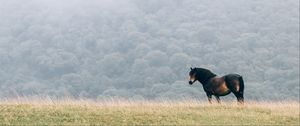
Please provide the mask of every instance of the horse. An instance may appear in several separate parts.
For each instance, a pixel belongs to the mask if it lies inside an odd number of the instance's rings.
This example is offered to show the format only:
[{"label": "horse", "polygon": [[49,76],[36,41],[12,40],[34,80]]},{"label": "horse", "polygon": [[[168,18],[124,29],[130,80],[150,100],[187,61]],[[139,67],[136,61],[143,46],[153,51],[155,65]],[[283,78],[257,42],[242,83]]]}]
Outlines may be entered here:
[{"label": "horse", "polygon": [[244,82],[242,76],[238,74],[228,74],[220,77],[213,73],[209,70],[204,68],[191,68],[191,70],[189,73],[189,83],[191,86],[194,82],[199,81],[202,85],[205,92],[207,96],[209,103],[212,104],[212,95],[214,95],[217,100],[218,103],[220,103],[220,96],[225,96],[231,93],[231,92],[236,96],[238,103],[243,105],[244,103]]}]

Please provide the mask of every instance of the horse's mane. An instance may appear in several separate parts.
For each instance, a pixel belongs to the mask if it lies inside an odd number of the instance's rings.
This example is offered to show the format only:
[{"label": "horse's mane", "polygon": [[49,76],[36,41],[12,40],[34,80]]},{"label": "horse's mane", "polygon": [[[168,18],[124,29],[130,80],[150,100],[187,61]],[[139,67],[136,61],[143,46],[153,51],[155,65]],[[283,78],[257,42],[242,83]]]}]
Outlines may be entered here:
[{"label": "horse's mane", "polygon": [[196,68],[197,74],[197,78],[202,84],[206,84],[210,79],[216,76],[218,76],[210,71],[210,70],[202,68]]}]

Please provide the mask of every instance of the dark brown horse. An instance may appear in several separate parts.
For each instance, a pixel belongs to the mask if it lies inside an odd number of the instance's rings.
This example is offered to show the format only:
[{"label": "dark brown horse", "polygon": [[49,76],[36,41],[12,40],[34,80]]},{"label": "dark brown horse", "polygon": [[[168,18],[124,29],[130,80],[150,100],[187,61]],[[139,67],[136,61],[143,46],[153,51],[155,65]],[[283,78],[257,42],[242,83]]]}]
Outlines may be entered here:
[{"label": "dark brown horse", "polygon": [[242,76],[241,76],[237,74],[230,74],[220,77],[210,71],[210,70],[202,68],[191,68],[191,70],[189,74],[189,84],[191,85],[196,81],[198,80],[203,86],[204,91],[205,91],[208,98],[208,100],[211,104],[212,96],[213,94],[216,98],[218,103],[220,103],[220,96],[224,96],[230,94],[232,91],[235,96],[236,96],[238,103],[244,104],[244,99],[243,95],[244,91],[244,84]]}]

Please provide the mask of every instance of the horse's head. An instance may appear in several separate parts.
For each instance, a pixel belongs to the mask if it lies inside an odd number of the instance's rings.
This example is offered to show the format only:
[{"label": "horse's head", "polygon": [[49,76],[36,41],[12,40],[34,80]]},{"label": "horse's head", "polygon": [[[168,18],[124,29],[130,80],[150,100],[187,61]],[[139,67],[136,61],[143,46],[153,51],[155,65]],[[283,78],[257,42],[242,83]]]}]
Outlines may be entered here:
[{"label": "horse's head", "polygon": [[197,76],[197,72],[196,68],[190,68],[191,70],[189,73],[189,84],[191,85],[196,81],[198,80]]},{"label": "horse's head", "polygon": [[189,83],[191,86],[194,82],[198,81],[202,84],[204,84],[210,79],[216,76],[217,76],[217,75],[213,73],[209,70],[204,68],[191,68],[191,70],[189,74]]}]

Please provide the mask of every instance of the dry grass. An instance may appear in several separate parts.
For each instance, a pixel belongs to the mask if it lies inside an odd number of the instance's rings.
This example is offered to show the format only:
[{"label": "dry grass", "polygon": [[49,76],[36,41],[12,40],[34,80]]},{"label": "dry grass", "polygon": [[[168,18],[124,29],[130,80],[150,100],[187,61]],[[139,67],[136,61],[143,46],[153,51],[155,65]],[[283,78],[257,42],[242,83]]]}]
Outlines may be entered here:
[{"label": "dry grass", "polygon": [[0,101],[0,125],[300,125],[299,112],[299,102],[292,101],[290,102],[248,102],[242,107],[237,105],[235,102],[231,103],[224,103],[220,105],[214,104],[212,105],[194,100],[178,101],[146,101],[124,100],[107,100],[103,101],[81,100],[64,99],[62,100],[55,100],[48,98],[34,99],[21,98],[23,99],[5,100]]}]

